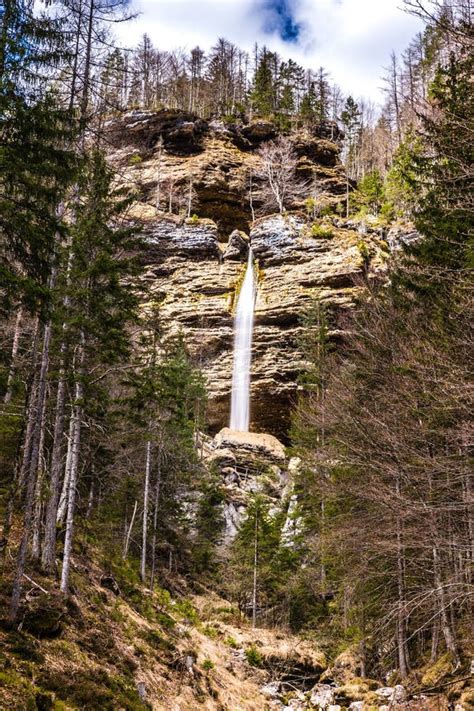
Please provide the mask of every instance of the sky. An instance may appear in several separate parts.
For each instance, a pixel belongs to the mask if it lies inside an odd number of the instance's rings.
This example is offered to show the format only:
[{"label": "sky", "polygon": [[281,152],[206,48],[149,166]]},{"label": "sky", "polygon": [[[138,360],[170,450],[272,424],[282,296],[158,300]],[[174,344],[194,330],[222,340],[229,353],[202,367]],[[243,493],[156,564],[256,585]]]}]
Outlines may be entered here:
[{"label": "sky", "polygon": [[382,102],[383,70],[388,64],[391,50],[401,54],[416,33],[422,29],[421,21],[402,10],[403,0],[132,0],[132,7],[141,14],[131,22],[117,27],[119,36],[124,46],[134,46],[145,32],[149,35],[154,46],[162,50],[178,48],[190,49],[198,45],[206,50],[210,48],[218,37],[224,37],[250,52],[256,42],[278,52],[285,58],[291,57],[307,68],[317,69],[323,65],[330,73],[330,79],[340,85],[345,94],[351,94],[356,98],[365,97],[377,103]]}]

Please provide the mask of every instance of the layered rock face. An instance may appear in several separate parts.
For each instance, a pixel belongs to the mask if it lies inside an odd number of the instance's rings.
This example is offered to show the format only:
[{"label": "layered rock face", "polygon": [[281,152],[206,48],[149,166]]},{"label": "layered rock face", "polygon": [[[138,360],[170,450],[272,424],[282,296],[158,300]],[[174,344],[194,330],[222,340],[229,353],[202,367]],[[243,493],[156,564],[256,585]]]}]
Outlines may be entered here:
[{"label": "layered rock face", "polygon": [[[312,237],[304,221],[294,217],[271,216],[257,223],[249,235],[258,266],[258,281],[252,354],[251,385],[251,430],[284,436],[287,430],[289,409],[296,396],[298,375],[306,367],[298,346],[302,331],[300,319],[317,297],[338,315],[351,308],[363,282],[364,258],[360,250],[360,235],[348,230],[336,230],[331,240]],[[147,262],[146,278],[157,301],[161,303],[161,315],[170,332],[183,332],[190,350],[206,377],[209,397],[207,417],[211,430],[216,431],[227,425],[229,419],[233,349],[233,321],[236,296],[246,267],[246,255],[240,255],[237,248],[240,241],[247,248],[242,237],[234,235],[227,248],[219,243],[216,225],[204,222],[186,224],[172,217],[158,217],[151,208],[151,214],[142,213],[141,220],[148,247],[144,258]],[[373,269],[382,268],[379,248],[375,240],[371,246],[374,256]]]},{"label": "layered rock face", "polygon": [[[139,197],[131,215],[142,230],[145,245],[142,258],[146,268],[145,276],[168,332],[182,332],[194,358],[206,377],[209,396],[207,418],[212,433],[228,425],[232,373],[234,309],[246,266],[249,239],[257,262],[258,280],[251,371],[251,431],[272,433],[284,438],[287,432],[289,412],[297,392],[297,377],[305,365],[298,345],[302,329],[301,316],[317,298],[335,314],[335,321],[351,307],[365,280],[384,270],[384,245],[375,233],[361,235],[352,225],[347,227],[338,219],[328,220],[328,228],[322,237],[303,214],[263,216],[251,225],[248,192],[248,173],[257,171],[259,158],[254,148],[275,135],[272,125],[263,123],[236,128],[205,124],[187,116],[173,123],[168,113],[131,115],[110,126],[110,141],[115,147],[110,156],[125,185],[138,185]],[[292,137],[302,173],[314,172],[322,188],[338,200],[344,188],[343,171],[338,159],[339,146],[324,137],[301,133]],[[180,194],[185,196],[190,174],[193,182],[193,211],[200,216],[190,218],[164,213],[164,186],[180,186]],[[157,191],[161,209],[156,208]]]},{"label": "layered rock face", "polygon": [[[233,228],[248,231],[252,218],[249,191],[252,180],[254,206],[258,212],[259,204],[258,190],[262,180],[258,176],[260,161],[256,150],[264,143],[275,138],[277,134],[275,126],[267,121],[257,121],[248,125],[225,124],[217,121],[208,123],[194,115],[172,110],[158,112],[134,111],[106,124],[110,160],[120,176],[122,183],[136,190],[140,201],[168,211],[171,203],[173,213],[187,208],[191,186],[191,213],[210,218],[217,222],[221,240],[226,241]],[[293,135],[292,140],[299,159],[298,170],[300,177],[317,180],[319,189],[330,195],[344,195],[346,185],[344,171],[339,159],[338,130],[333,124],[320,126],[317,132],[301,131]]]}]

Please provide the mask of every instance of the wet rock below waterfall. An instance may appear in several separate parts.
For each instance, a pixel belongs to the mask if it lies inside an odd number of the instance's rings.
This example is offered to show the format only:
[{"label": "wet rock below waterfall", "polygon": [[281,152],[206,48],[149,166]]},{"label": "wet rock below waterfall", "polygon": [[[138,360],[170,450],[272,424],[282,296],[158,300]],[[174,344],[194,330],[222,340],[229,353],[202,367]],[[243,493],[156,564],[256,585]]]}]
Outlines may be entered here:
[{"label": "wet rock below waterfall", "polygon": [[225,427],[214,437],[214,442],[216,449],[226,448],[232,450],[237,451],[241,457],[247,453],[252,457],[257,457],[269,463],[283,463],[286,458],[284,445],[277,438],[271,435],[262,433],[238,432]]}]

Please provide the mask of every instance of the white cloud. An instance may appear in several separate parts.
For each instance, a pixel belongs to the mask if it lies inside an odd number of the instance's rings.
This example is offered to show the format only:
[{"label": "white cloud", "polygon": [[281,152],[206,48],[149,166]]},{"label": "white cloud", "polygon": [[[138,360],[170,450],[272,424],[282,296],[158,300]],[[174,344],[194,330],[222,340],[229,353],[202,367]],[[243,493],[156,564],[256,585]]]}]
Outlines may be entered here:
[{"label": "white cloud", "polygon": [[340,85],[345,93],[351,93],[355,96],[366,96],[375,101],[381,100],[382,75],[392,49],[398,52],[403,51],[411,39],[421,28],[421,21],[400,10],[401,0],[300,0],[294,4],[294,20],[304,24],[304,29],[297,44],[284,43],[278,35],[268,36],[263,32],[262,19],[254,0],[136,0],[132,6],[142,14],[128,25],[119,26],[119,37],[126,46],[135,46],[143,32],[147,32],[156,46],[162,49],[181,47],[190,49],[198,44],[205,49],[209,49],[218,37],[225,37],[251,52],[255,43],[264,44],[287,58],[292,57],[306,67],[316,68],[323,66],[330,71],[332,79]]}]

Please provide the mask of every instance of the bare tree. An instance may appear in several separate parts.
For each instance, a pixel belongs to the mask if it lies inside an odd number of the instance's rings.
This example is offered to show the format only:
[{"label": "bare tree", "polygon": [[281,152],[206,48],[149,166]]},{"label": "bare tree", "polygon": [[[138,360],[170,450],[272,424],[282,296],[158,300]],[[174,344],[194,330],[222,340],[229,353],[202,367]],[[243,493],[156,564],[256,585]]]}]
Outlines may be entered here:
[{"label": "bare tree", "polygon": [[298,159],[291,141],[288,137],[280,136],[274,141],[265,143],[258,151],[261,162],[259,173],[264,183],[259,195],[262,205],[262,211],[267,212],[276,209],[282,214],[290,206],[304,199],[307,195],[309,188],[308,183],[297,177],[297,167]]}]

